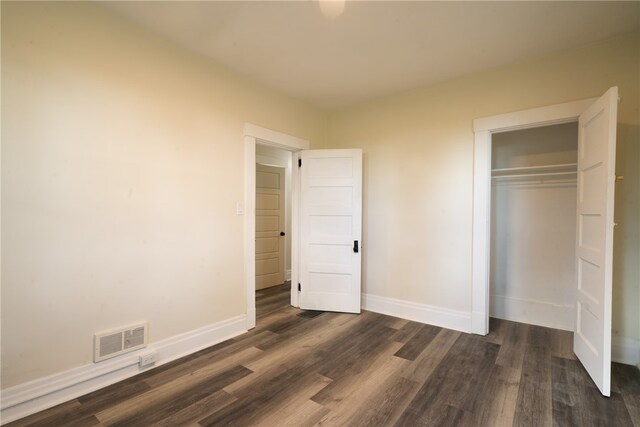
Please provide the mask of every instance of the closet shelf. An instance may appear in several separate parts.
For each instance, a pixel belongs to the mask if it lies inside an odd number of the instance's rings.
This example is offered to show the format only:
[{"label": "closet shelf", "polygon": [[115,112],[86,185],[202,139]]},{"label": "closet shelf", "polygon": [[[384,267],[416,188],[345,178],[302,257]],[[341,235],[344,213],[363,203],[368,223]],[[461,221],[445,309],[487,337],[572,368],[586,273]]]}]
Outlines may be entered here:
[{"label": "closet shelf", "polygon": [[491,174],[494,179],[532,178],[555,177],[571,178],[577,174],[577,163],[570,163],[566,164],[561,164],[538,166],[533,166],[509,168],[502,168],[492,169]]}]

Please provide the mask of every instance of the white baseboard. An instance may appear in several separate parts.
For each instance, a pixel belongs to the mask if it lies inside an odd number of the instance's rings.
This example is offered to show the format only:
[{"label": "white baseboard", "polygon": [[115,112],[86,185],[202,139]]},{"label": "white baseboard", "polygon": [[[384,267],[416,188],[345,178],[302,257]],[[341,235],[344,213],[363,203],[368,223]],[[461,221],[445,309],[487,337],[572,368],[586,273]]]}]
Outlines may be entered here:
[{"label": "white baseboard", "polygon": [[471,317],[469,312],[448,309],[434,306],[367,294],[362,294],[362,305],[364,309],[375,312],[433,325],[464,332],[470,332],[471,328]]},{"label": "white baseboard", "polygon": [[575,308],[572,306],[560,305],[532,300],[496,295],[490,295],[490,316],[497,318],[552,328],[570,331],[574,331],[574,318]]},{"label": "white baseboard", "polygon": [[285,271],[285,281],[291,281],[292,274],[292,270],[290,269],[286,270]]},{"label": "white baseboard", "polygon": [[[140,350],[101,362],[84,365],[73,369],[2,390],[0,419],[3,424],[16,420],[107,386],[127,378],[234,337],[247,331],[246,315],[241,315],[151,344]],[[138,361],[140,353],[157,351],[158,359],[154,366],[149,368],[139,368]]]},{"label": "white baseboard", "polygon": [[634,365],[640,367],[640,340],[624,337],[612,337],[612,361],[629,365]]}]

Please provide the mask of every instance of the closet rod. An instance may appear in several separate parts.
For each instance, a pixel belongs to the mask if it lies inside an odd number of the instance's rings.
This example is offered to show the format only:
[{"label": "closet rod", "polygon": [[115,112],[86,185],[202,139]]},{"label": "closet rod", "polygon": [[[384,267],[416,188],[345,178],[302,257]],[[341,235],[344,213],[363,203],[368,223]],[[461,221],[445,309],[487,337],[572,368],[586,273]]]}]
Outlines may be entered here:
[{"label": "closet rod", "polygon": [[523,173],[533,173],[552,172],[577,171],[577,163],[566,163],[564,164],[556,164],[533,166],[526,166],[506,168],[496,168],[492,169],[492,173],[497,175],[501,175]]},{"label": "closet rod", "polygon": [[509,174],[492,176],[492,178],[503,178],[507,179],[516,178],[535,177],[548,176],[571,175],[577,175],[577,171],[570,171],[568,172],[557,172],[539,173],[517,174]]}]

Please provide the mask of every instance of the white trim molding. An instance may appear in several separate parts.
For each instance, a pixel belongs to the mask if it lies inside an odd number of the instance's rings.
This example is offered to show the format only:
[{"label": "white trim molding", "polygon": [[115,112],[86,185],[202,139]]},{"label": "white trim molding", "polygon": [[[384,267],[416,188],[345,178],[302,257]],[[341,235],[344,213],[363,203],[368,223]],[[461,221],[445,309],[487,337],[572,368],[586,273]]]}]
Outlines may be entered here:
[{"label": "white trim molding", "polygon": [[307,149],[309,149],[309,141],[276,131],[258,126],[250,123],[244,123],[244,136],[250,136],[268,145],[281,148],[290,151],[297,151]]},{"label": "white trim molding", "polygon": [[362,294],[362,308],[369,311],[401,318],[450,329],[468,333],[470,332],[471,318],[469,312],[455,310],[402,300],[390,298],[367,294]]},{"label": "white trim molding", "polygon": [[[1,419],[3,424],[19,419],[110,385],[148,370],[165,364],[234,337],[246,332],[246,315],[241,315],[154,343],[140,350],[102,362],[89,364],[2,390],[1,395]],[[149,368],[139,368],[138,364],[140,354],[155,351],[158,355],[156,363]]]},{"label": "white trim molding", "polygon": [[576,101],[524,110],[492,116],[475,119],[473,122],[474,132],[489,131],[493,133],[510,131],[522,129],[560,124],[576,121],[580,114],[589,106],[595,102],[598,98],[591,98],[589,99]]},{"label": "white trim molding", "polygon": [[640,369],[640,340],[626,337],[612,337],[612,361],[619,363],[638,366]]},{"label": "white trim molding", "polygon": [[[244,282],[246,302],[246,326],[248,330],[254,328],[256,324],[255,297],[255,206],[256,144],[266,145],[292,152],[292,162],[291,172],[292,186],[291,251],[292,267],[290,276],[293,283],[297,283],[298,269],[297,247],[298,228],[298,186],[297,182],[299,173],[293,165],[297,164],[297,151],[309,149],[310,145],[309,141],[249,123],[244,123],[244,131],[245,161],[244,205]],[[292,306],[298,306],[298,292],[292,284],[291,301]]]},{"label": "white trim molding", "polygon": [[577,121],[580,115],[595,99],[583,100],[548,106],[476,119],[473,121],[474,139],[472,246],[472,293],[471,332],[485,336],[489,331],[489,270],[490,254],[491,158],[491,134],[496,133]]}]

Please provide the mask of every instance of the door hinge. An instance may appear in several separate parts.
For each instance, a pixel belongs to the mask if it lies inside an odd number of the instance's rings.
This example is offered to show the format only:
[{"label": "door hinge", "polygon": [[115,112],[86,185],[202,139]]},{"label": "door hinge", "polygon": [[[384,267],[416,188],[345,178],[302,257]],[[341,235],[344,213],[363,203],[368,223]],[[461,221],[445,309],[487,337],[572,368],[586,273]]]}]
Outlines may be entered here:
[{"label": "door hinge", "polygon": [[298,160],[298,167],[301,167],[302,165],[302,160],[300,157]]},{"label": "door hinge", "polygon": [[298,283],[298,291],[301,291],[301,285],[302,284]]}]

